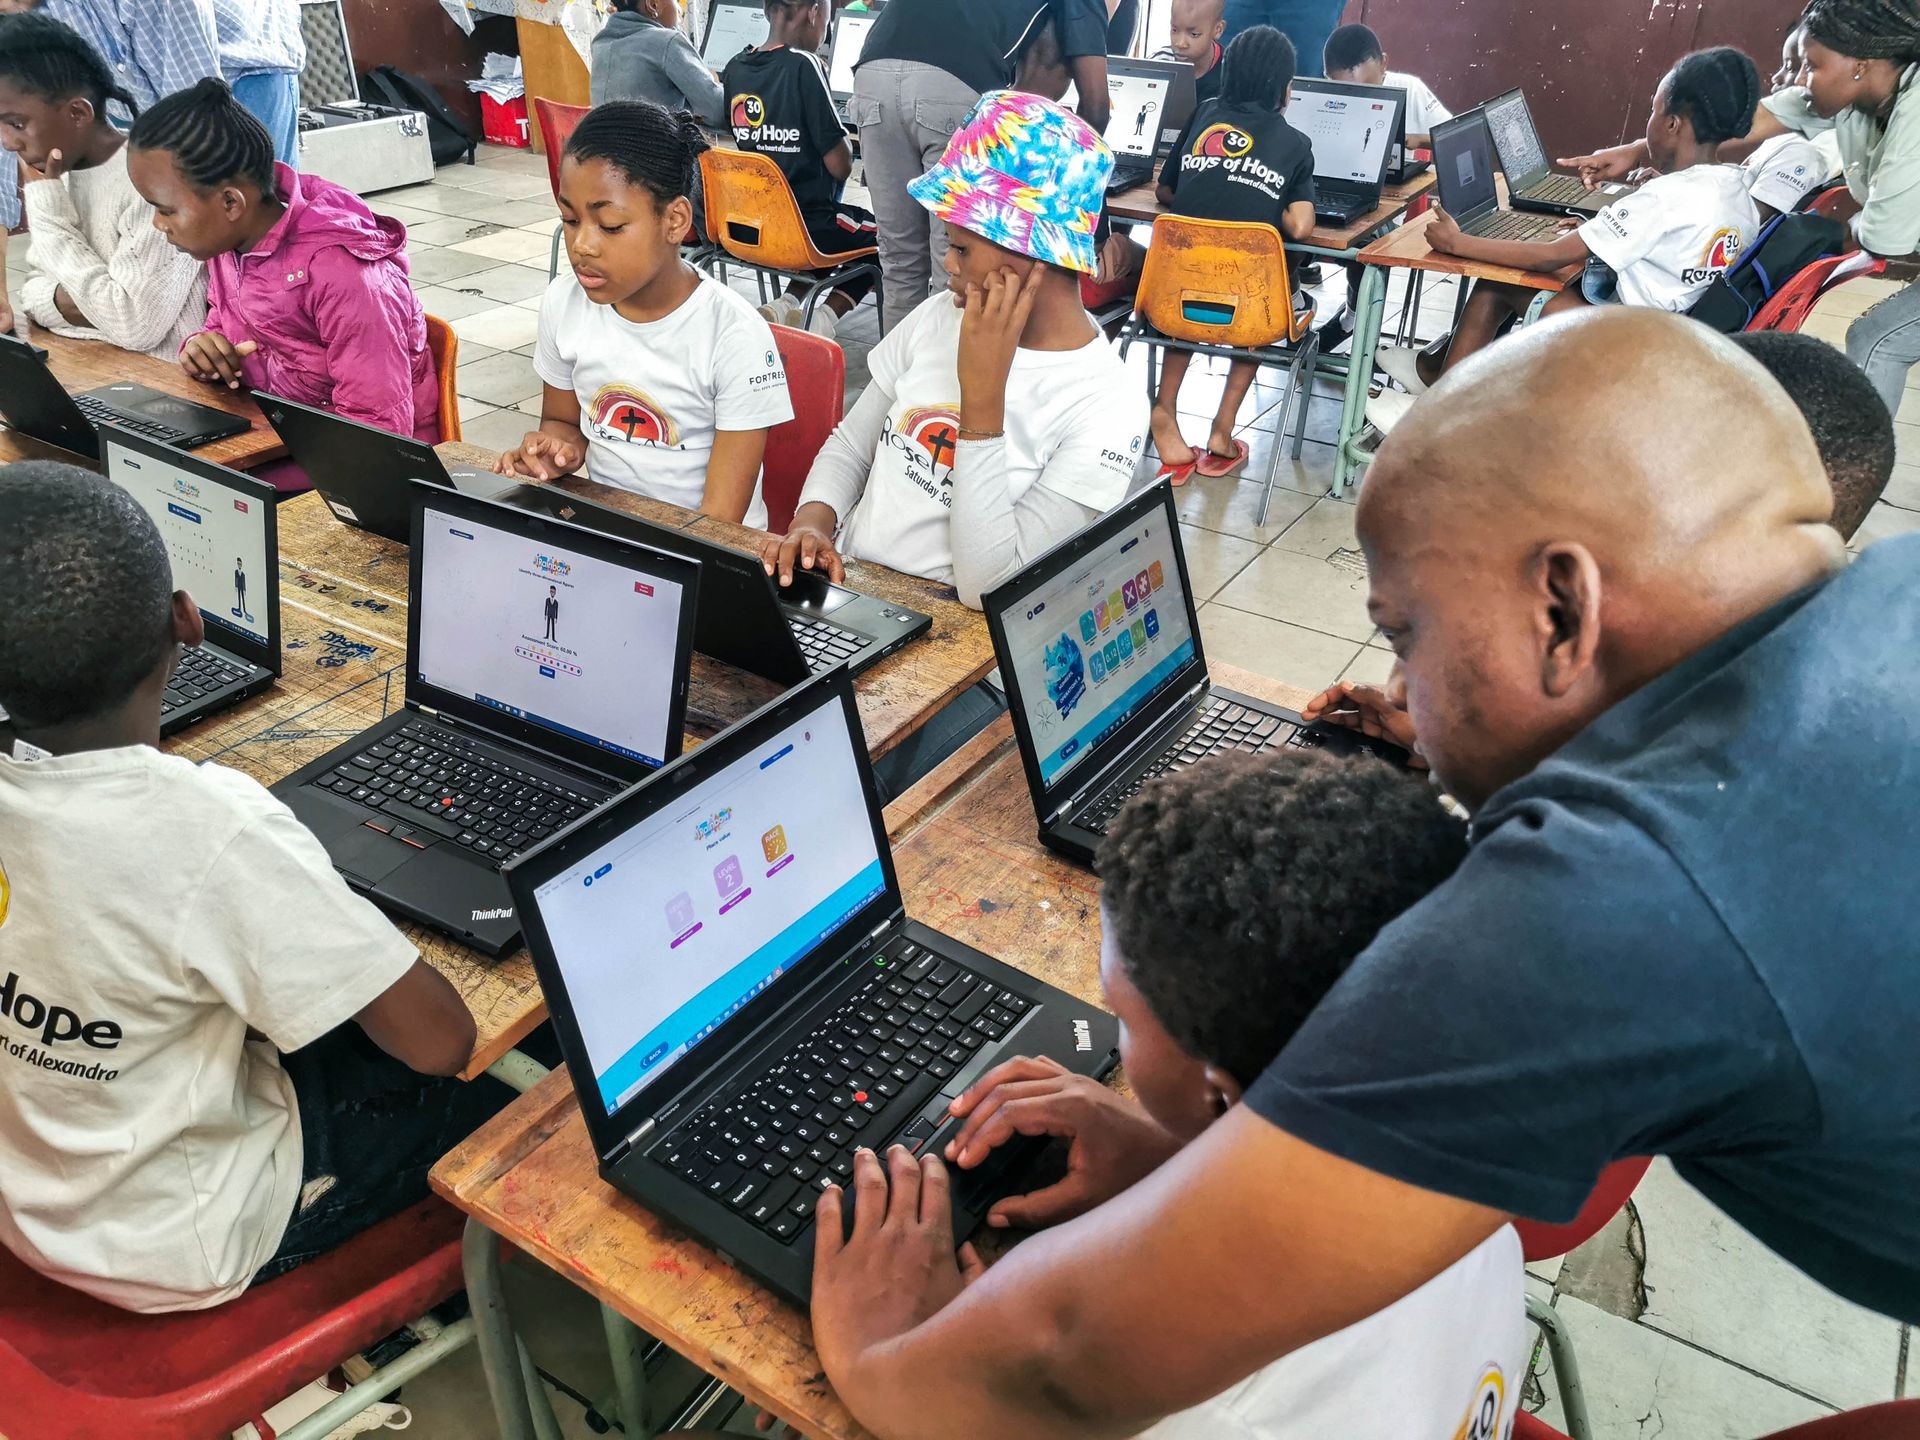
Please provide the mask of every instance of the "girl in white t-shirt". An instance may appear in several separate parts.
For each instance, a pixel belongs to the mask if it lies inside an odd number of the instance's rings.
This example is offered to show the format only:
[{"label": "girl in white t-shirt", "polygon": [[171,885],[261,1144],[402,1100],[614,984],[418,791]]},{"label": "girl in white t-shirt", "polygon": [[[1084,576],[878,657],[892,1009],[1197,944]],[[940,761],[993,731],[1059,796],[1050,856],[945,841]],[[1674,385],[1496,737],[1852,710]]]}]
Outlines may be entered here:
[{"label": "girl in white t-shirt", "polygon": [[[1546,304],[1548,314],[1595,304],[1621,303],[1685,312],[1758,234],[1760,220],[1742,167],[1715,161],[1719,144],[1746,134],[1762,90],[1754,62],[1736,49],[1721,47],[1687,54],[1663,79],[1655,93],[1645,141],[1658,175],[1593,218],[1549,242],[1503,241],[1467,235],[1438,205],[1426,234],[1434,251],[1540,273],[1584,263],[1585,273]],[[1539,292],[1531,287],[1483,281],[1476,285],[1455,334],[1422,351],[1400,346],[1381,350],[1380,367],[1417,395],[1451,367],[1496,339],[1508,321],[1523,317]]]},{"label": "girl in white t-shirt", "polygon": [[572,271],[555,278],[542,301],[535,368],[545,385],[541,425],[497,464],[501,473],[543,482],[582,468],[596,481],[755,527],[767,523],[758,483],[769,430],[793,416],[784,369],[771,329],[746,300],[686,264],[679,251],[694,227],[691,194],[698,155],[705,146],[695,122],[644,101],[602,103],[580,122],[566,146],[558,200]]},{"label": "girl in white t-shirt", "polygon": [[844,578],[843,554],[955,585],[963,602],[978,609],[981,595],[1124,498],[1144,449],[1147,399],[1080,302],[1079,280],[1094,269],[1094,230],[1113,163],[1110,149],[1085,123],[1050,101],[1028,94],[997,92],[982,97],[934,169],[908,188],[949,232],[948,290],[923,302],[870,353],[871,383],[816,459],[788,534],[763,547],[767,571],[788,585],[797,566]]}]

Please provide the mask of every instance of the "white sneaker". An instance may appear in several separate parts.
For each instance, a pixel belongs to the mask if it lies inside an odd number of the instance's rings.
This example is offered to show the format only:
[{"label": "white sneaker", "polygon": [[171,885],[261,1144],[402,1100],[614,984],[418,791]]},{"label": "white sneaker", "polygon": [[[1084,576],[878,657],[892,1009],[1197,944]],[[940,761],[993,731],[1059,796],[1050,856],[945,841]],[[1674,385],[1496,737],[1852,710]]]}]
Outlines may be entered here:
[{"label": "white sneaker", "polygon": [[807,328],[812,333],[837,342],[837,316],[827,304],[823,303],[817,307]]},{"label": "white sneaker", "polygon": [[1377,368],[1402,385],[1408,394],[1417,396],[1426,392],[1430,386],[1419,376],[1418,365],[1419,350],[1410,346],[1383,346],[1376,351],[1375,362]]},{"label": "white sneaker", "polygon": [[783,325],[789,328],[799,328],[803,312],[802,307],[789,297],[782,295],[771,302],[758,308],[758,313],[771,324]]},{"label": "white sneaker", "polygon": [[1414,405],[1416,397],[1403,391],[1384,389],[1378,395],[1369,399],[1365,411],[1365,419],[1383,435],[1389,434]]}]

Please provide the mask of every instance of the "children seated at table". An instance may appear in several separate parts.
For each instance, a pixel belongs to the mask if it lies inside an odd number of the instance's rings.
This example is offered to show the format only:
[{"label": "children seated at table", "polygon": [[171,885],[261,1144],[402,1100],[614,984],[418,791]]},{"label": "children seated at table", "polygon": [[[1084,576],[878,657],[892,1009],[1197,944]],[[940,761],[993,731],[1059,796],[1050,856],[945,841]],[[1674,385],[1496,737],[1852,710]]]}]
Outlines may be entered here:
[{"label": "children seated at table", "polygon": [[1146,416],[1138,387],[1080,302],[1079,280],[1094,269],[1094,227],[1112,168],[1112,152],[1084,121],[1038,96],[998,90],[981,97],[933,170],[910,185],[910,194],[946,228],[948,290],[919,304],[870,354],[871,383],[816,458],[790,529],[763,547],[768,572],[789,585],[796,569],[820,569],[842,579],[845,555],[955,585],[963,603],[978,609],[981,595],[1125,497],[1143,447]]},{"label": "children seated at table", "polygon": [[618,100],[648,101],[672,112],[688,111],[708,125],[721,126],[726,120],[724,96],[720,82],[678,27],[679,11],[675,0],[611,0],[612,13],[591,44],[590,103],[595,106]]},{"label": "children seated at table", "polygon": [[168,549],[142,505],[115,483],[69,465],[21,461],[0,471],[0,700],[20,740],[0,773],[0,1241],[36,1271],[117,1306],[145,1313],[206,1308],[341,1242],[425,1196],[427,1169],[511,1096],[496,1083],[450,1081],[472,1052],[474,1024],[460,996],[371,904],[350,892],[313,836],[253,778],[224,766],[163,754],[158,747],[162,695],[182,647],[200,642],[204,628],[194,599],[173,589]]},{"label": "children seated at table", "polygon": [[[1284,117],[1295,71],[1295,52],[1286,36],[1271,27],[1256,26],[1239,34],[1227,49],[1220,98],[1199,108],[1163,167],[1157,198],[1169,212],[1208,220],[1265,223],[1294,241],[1306,238],[1315,226],[1312,143]],[[1192,357],[1186,351],[1170,350],[1165,353],[1159,391],[1152,408],[1151,429],[1163,474],[1181,486],[1195,473],[1219,478],[1244,465],[1250,446],[1234,434],[1239,409],[1259,368],[1256,361],[1232,361],[1204,451],[1196,453],[1181,434],[1177,400]],[[1295,307],[1312,305],[1295,284]]]},{"label": "children seated at table", "polygon": [[1889,483],[1896,461],[1895,425],[1873,383],[1842,351],[1810,334],[1762,330],[1727,337],[1768,370],[1793,401],[1809,425],[1834,492],[1834,508],[1829,524],[1850,542]]},{"label": "children seated at table", "polygon": [[[1645,139],[1657,174],[1628,196],[1551,241],[1492,240],[1468,235],[1436,204],[1426,239],[1435,251],[1499,266],[1544,273],[1584,263],[1583,275],[1546,303],[1547,314],[1598,304],[1627,304],[1685,312],[1756,236],[1761,222],[1741,166],[1716,161],[1719,145],[1748,133],[1761,91],[1754,62],[1738,50],[1722,46],[1685,55],[1662,80],[1655,93]],[[1458,329],[1421,352],[1410,347],[1383,347],[1377,363],[1412,394],[1420,393],[1444,372],[1495,339],[1506,324],[1526,314],[1539,291],[1527,286],[1481,280],[1475,284]],[[1399,407],[1370,407],[1369,416],[1385,428]]]},{"label": "children seated at table", "polygon": [[1218,96],[1222,78],[1221,63],[1225,55],[1221,37],[1225,30],[1224,12],[1226,0],[1172,0],[1169,46],[1159,57],[1181,60],[1194,67],[1196,103],[1202,103]]},{"label": "children seated at table", "polygon": [[1396,88],[1406,92],[1404,125],[1408,147],[1423,149],[1429,145],[1432,129],[1453,115],[1419,76],[1388,70],[1385,55],[1377,34],[1364,23],[1339,26],[1329,37],[1323,50],[1323,67],[1326,78],[1347,83]]},{"label": "children seated at table", "polygon": [[154,228],[152,211],[129,179],[124,135],[106,118],[109,99],[138,109],[94,48],[74,30],[43,14],[0,16],[0,145],[19,159],[30,242],[21,290],[23,311],[35,322],[64,336],[96,340],[172,361],[187,337],[199,329],[206,312],[204,269],[193,257],[180,253]]},{"label": "children seated at table", "polygon": [[358,196],[337,184],[275,163],[271,137],[219,79],[209,79],[160,100],[137,119],[130,134],[128,168],[135,187],[155,212],[154,223],[175,248],[206,264],[209,307],[204,329],[185,340],[179,360],[188,374],[204,382],[263,390],[391,432],[434,442],[440,439],[439,382],[427,337],[424,312],[409,282],[405,226],[374,214]]},{"label": "children seated at table", "polygon": [[560,175],[559,206],[571,268],[552,281],[542,300],[534,367],[545,385],[541,425],[499,461],[500,472],[542,482],[584,467],[593,480],[758,528],[767,523],[759,479],[769,429],[793,417],[785,373],[770,326],[741,295],[688,265],[679,252],[693,225],[693,173],[705,144],[693,119],[642,101],[613,101],[597,107],[581,120],[567,144]]},{"label": "children seated at table", "polygon": [[[839,188],[851,173],[852,153],[828,81],[826,68],[816,53],[832,16],[831,0],[765,0],[770,36],[763,45],[728,60],[722,80],[735,141],[741,149],[769,156],[787,178],[815,251],[828,257],[876,249],[876,220],[869,211],[839,201]],[[837,318],[848,314],[876,285],[872,276],[855,280],[829,293],[815,311],[809,328],[832,339],[837,333]],[[759,311],[768,321],[798,328],[804,315],[797,282],[787,293]]]},{"label": "children seated at table", "polygon": [[[1016,1059],[991,1070],[953,1105],[967,1120],[944,1157],[965,1171],[1015,1135],[1048,1133],[1097,1148],[1102,1133],[1159,1128],[1163,1141],[1128,1148],[1167,1154],[1192,1141],[1236,1104],[1378,932],[1448,879],[1467,853],[1465,832],[1422,781],[1375,760],[1289,752],[1270,756],[1218,755],[1149,785],[1117,817],[1099,855],[1104,1001],[1119,1019],[1122,1065],[1139,1103],[1040,1059]],[[1219,1440],[1227,1435],[1395,1440],[1408,1434],[1505,1436],[1518,1404],[1530,1345],[1520,1244],[1506,1225],[1428,1283],[1375,1314],[1263,1368],[1230,1389],[1145,1431],[1142,1440]],[[1069,1154],[1066,1178],[1055,1186],[999,1201],[989,1213],[989,1226],[1054,1224],[1103,1202]]]}]

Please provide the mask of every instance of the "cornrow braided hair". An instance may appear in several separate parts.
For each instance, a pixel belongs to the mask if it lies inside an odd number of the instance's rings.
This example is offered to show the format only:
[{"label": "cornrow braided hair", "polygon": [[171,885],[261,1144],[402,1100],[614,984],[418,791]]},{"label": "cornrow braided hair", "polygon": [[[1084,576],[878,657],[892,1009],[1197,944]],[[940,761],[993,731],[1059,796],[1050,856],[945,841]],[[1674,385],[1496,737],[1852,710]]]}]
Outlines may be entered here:
[{"label": "cornrow braided hair", "polygon": [[1690,120],[1697,141],[1704,145],[1715,145],[1747,135],[1762,93],[1760,77],[1752,59],[1733,47],[1717,47],[1690,53],[1677,62],[1668,76],[1668,110]]},{"label": "cornrow braided hair", "polygon": [[671,112],[651,102],[635,100],[605,101],[580,120],[568,142],[564,157],[578,161],[604,160],[621,172],[632,184],[646,189],[661,206],[693,194],[699,156],[709,147],[695,119],[687,112]]},{"label": "cornrow braided hair", "polygon": [[135,149],[168,152],[185,180],[201,191],[210,191],[238,178],[252,182],[265,197],[276,195],[275,154],[272,140],[260,122],[235,99],[227,83],[211,76],[186,89],[161,98],[135,121],[128,142]]},{"label": "cornrow braided hair", "polygon": [[1281,109],[1296,73],[1297,56],[1291,40],[1275,27],[1260,25],[1245,30],[1230,43],[1225,52],[1219,98],[1222,105],[1260,105],[1276,111]]},{"label": "cornrow braided hair", "polygon": [[77,96],[89,100],[97,117],[104,120],[107,101],[117,101],[137,116],[140,109],[131,94],[114,80],[112,72],[97,51],[79,33],[53,18],[33,12],[0,17],[0,77],[38,98],[54,104]]},{"label": "cornrow braided hair", "polygon": [[1904,64],[1920,60],[1920,0],[1812,0],[1802,14],[1801,25],[1810,37],[1839,54],[1854,59],[1888,59]]}]

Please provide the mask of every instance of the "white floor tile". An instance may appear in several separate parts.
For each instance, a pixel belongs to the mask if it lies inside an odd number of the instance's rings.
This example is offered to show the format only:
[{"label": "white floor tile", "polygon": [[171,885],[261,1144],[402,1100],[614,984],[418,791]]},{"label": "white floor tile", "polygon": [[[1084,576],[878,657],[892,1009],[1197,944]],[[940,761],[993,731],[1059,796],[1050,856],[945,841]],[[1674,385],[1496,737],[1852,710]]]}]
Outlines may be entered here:
[{"label": "white floor tile", "polygon": [[536,308],[550,281],[544,272],[515,264],[503,264],[478,271],[458,281],[458,288],[473,291],[497,304],[519,304],[531,302]]},{"label": "white floor tile", "polygon": [[517,409],[498,409],[478,418],[477,422],[468,425],[463,419],[463,438],[467,443],[498,452],[504,451],[518,446],[528,431],[538,427]]},{"label": "white floor tile", "polygon": [[1372,636],[1376,628],[1366,612],[1367,580],[1363,567],[1352,560],[1331,561],[1271,547],[1256,558],[1215,597],[1232,608],[1312,628],[1362,644]]},{"label": "white floor tile", "polygon": [[[1339,678],[1383,687],[1387,682],[1394,662],[1393,653],[1365,645]],[[1557,1275],[1558,1261],[1552,1263]]]},{"label": "white floor tile", "polygon": [[458,366],[457,386],[459,393],[496,407],[510,407],[543,394],[543,383],[534,370],[531,360],[520,354],[509,352],[495,354],[488,358],[471,364],[462,359]]},{"label": "white floor tile", "polygon": [[1287,622],[1237,610],[1218,603],[1208,603],[1199,612],[1207,657],[1316,692],[1334,682],[1355,659],[1361,647],[1357,643]]},{"label": "white floor tile", "polygon": [[509,350],[532,344],[538,336],[538,313],[514,306],[500,305],[453,322],[453,328],[463,341],[470,341],[499,350]]},{"label": "white floor tile", "polygon": [[[436,286],[416,287],[416,292],[428,314],[450,321],[461,319],[485,310],[496,308],[499,302],[480,295],[471,294],[461,289]],[[452,284],[457,287],[462,282],[456,281]]]},{"label": "white floor tile", "polygon": [[408,227],[408,243],[446,247],[498,231],[501,227],[486,221],[454,216],[440,216]]},{"label": "white floor tile", "polygon": [[1181,522],[1264,544],[1273,540],[1310,508],[1316,497],[1288,486],[1292,477],[1283,472],[1282,481],[1274,491],[1265,524],[1257,523],[1263,486],[1233,477],[1214,479],[1197,476],[1177,492],[1176,505]]},{"label": "white floor tile", "polygon": [[1341,551],[1357,556],[1360,552],[1354,526],[1356,504],[1329,496],[1319,500],[1273,543],[1279,548],[1325,560]]},{"label": "white floor tile", "polygon": [[520,229],[507,229],[456,243],[450,248],[467,253],[488,258],[496,262],[518,262],[535,258],[543,268],[550,254],[550,239]]},{"label": "white floor tile", "polygon": [[496,263],[481,256],[427,246],[409,246],[408,254],[412,283],[416,286],[451,285],[462,277],[491,267]]},{"label": "white floor tile", "polygon": [[1209,530],[1197,526],[1181,525],[1182,541],[1195,603],[1202,603],[1211,598],[1261,552],[1262,547],[1254,541]]}]

